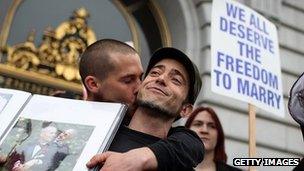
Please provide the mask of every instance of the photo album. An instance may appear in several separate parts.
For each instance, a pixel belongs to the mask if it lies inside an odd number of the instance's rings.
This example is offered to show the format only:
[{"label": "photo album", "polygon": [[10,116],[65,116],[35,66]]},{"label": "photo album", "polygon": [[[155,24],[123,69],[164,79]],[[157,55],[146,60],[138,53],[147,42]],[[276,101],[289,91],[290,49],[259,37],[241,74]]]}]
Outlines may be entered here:
[{"label": "photo album", "polygon": [[6,171],[13,170],[28,170],[39,171],[44,170],[53,171],[51,170],[61,171],[88,170],[85,164],[97,153],[106,151],[111,143],[118,129],[127,110],[127,106],[119,103],[108,103],[69,99],[40,95],[33,95],[27,92],[16,90],[0,88],[0,170]]}]

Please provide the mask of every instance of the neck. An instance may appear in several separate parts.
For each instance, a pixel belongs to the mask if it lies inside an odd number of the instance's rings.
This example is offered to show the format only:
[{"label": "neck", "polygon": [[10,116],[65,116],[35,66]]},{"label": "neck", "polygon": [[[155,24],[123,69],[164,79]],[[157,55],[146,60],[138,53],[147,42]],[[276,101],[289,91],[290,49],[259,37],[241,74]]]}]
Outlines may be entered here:
[{"label": "neck", "polygon": [[174,120],[175,119],[165,120],[161,118],[153,117],[154,116],[148,113],[149,112],[153,112],[148,109],[140,107],[138,107],[134,114],[131,121],[129,125],[129,128],[134,130],[158,137],[163,139],[166,138],[170,128]]},{"label": "neck", "polygon": [[200,163],[198,165],[195,169],[196,170],[210,170],[208,171],[216,170],[216,168],[215,163],[213,159],[214,159],[214,151],[206,151],[204,158],[204,160]]}]

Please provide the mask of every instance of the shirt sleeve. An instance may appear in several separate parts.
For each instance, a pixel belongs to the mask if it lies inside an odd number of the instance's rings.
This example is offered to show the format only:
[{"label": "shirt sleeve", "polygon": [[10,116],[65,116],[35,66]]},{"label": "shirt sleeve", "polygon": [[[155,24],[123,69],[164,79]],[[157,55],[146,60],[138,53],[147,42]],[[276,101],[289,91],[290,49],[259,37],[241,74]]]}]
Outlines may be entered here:
[{"label": "shirt sleeve", "polygon": [[191,170],[195,167],[203,160],[204,154],[204,146],[201,140],[196,133],[182,126],[178,126],[180,127],[171,128],[168,135],[169,135],[167,139],[161,140],[156,143],[152,144],[148,146],[153,152],[156,157],[158,164],[158,170],[164,171],[169,170]]}]

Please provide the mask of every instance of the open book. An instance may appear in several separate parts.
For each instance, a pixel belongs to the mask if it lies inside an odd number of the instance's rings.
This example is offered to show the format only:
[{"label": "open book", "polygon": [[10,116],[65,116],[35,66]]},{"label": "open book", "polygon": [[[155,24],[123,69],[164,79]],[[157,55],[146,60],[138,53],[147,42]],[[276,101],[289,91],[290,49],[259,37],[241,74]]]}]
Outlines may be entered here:
[{"label": "open book", "polygon": [[14,168],[23,167],[29,170],[60,170],[64,171],[73,170],[87,170],[85,165],[95,153],[106,151],[110,144],[123,118],[127,108],[126,105],[118,103],[109,103],[93,102],[60,98],[40,95],[32,95],[28,92],[0,88],[0,161],[5,159],[5,163],[0,164],[0,170],[10,170]]}]

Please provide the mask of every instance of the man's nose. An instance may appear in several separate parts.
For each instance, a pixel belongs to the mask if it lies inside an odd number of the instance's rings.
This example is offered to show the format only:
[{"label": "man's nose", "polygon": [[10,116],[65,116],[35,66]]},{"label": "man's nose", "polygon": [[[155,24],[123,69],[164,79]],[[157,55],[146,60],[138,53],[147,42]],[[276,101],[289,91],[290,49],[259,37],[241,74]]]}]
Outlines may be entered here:
[{"label": "man's nose", "polygon": [[156,80],[156,84],[157,83],[163,86],[166,86],[166,80],[167,78],[165,74],[162,74],[158,76]]}]

